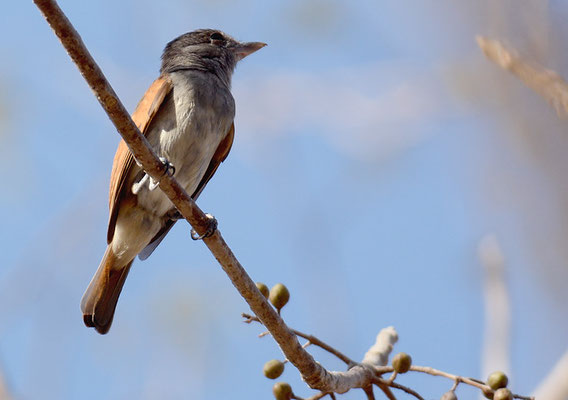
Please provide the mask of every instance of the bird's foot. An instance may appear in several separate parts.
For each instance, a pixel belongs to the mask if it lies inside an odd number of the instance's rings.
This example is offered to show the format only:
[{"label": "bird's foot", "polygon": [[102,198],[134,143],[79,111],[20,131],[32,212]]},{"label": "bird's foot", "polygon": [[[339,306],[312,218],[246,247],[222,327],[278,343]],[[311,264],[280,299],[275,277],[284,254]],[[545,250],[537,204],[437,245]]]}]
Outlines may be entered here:
[{"label": "bird's foot", "polygon": [[171,220],[176,221],[182,219],[183,219],[183,217],[180,212],[176,209],[171,209],[166,215],[167,218]]},{"label": "bird's foot", "polygon": [[218,222],[214,216],[208,213],[207,212],[206,216],[208,219],[208,226],[204,234],[202,235],[197,234],[197,233],[193,228],[191,231],[191,238],[194,240],[201,240],[205,238],[207,238],[213,235],[217,229],[218,225]]},{"label": "bird's foot", "polygon": [[[145,173],[140,181],[132,185],[132,191],[135,196],[148,181],[148,189],[151,191],[155,190],[159,186],[160,182],[155,180],[146,173]],[[171,177],[175,174],[175,168],[173,164],[169,162],[166,158],[160,156],[160,160],[164,166],[164,171],[162,176],[167,175]]]},{"label": "bird's foot", "polygon": [[[165,157],[159,157],[160,161],[163,163],[164,167],[164,171],[162,176],[168,175],[168,176],[172,177],[175,173],[175,168],[173,164],[168,161]],[[152,191],[156,189],[159,186],[160,182],[159,180],[157,181],[150,177],[149,190]]]},{"label": "bird's foot", "polygon": [[133,184],[131,189],[133,194],[136,195],[137,195],[150,178],[149,175],[145,174],[144,175],[140,181]]}]

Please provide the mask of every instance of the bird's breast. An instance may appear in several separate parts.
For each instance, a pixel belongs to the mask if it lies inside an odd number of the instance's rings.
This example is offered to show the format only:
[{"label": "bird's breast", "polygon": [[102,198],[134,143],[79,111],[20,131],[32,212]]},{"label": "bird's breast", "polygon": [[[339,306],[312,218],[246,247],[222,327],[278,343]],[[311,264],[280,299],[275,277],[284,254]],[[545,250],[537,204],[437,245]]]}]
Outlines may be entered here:
[{"label": "bird's breast", "polygon": [[[165,158],[175,166],[175,177],[178,181],[190,195],[195,191],[206,171],[212,158],[220,143],[228,132],[233,121],[235,112],[234,101],[230,92],[227,88],[220,87],[217,82],[206,79],[198,74],[194,74],[185,71],[172,74],[173,90],[170,96],[156,117],[156,122],[149,133],[148,138],[160,156]],[[170,202],[160,190],[151,191],[146,190],[138,194],[139,204],[151,209],[154,213],[162,215],[169,211],[172,206]]]}]

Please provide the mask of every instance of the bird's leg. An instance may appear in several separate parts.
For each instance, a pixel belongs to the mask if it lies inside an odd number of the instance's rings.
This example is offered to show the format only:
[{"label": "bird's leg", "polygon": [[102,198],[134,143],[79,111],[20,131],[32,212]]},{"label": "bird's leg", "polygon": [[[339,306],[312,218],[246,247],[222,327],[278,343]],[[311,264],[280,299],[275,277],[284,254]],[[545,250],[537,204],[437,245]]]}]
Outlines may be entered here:
[{"label": "bird's leg", "polygon": [[[169,162],[166,158],[162,157],[159,157],[160,161],[164,164],[165,168],[164,173],[163,171],[163,176],[167,174],[168,176],[172,177],[175,173],[175,168],[173,164]],[[156,189],[159,185],[160,181],[156,181],[152,178],[150,176],[149,190],[152,191]]]},{"label": "bird's leg", "polygon": [[135,195],[139,194],[138,193],[146,183],[149,179],[149,175],[145,174],[144,175],[140,181],[133,184],[131,189],[133,194]]},{"label": "bird's leg", "polygon": [[217,229],[218,225],[216,218],[212,215],[208,213],[207,212],[206,216],[208,219],[208,226],[204,234],[202,235],[198,235],[196,231],[193,229],[191,231],[191,238],[194,240],[201,240],[205,238],[209,237],[213,235]]},{"label": "bird's leg", "polygon": [[[150,191],[155,190],[159,185],[160,181],[156,181],[146,173],[145,173],[140,181],[132,185],[132,191],[135,196],[148,181],[149,181],[148,187]],[[175,168],[173,164],[169,162],[166,158],[160,156],[160,160],[164,165],[165,169],[164,170],[163,175],[169,175],[171,178],[175,173]]]}]

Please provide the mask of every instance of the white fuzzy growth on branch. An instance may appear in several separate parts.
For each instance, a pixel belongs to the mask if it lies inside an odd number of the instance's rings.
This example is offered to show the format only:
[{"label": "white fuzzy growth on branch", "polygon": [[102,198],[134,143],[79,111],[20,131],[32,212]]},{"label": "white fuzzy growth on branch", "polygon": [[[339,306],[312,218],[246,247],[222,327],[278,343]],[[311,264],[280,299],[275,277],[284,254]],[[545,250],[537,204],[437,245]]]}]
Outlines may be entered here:
[{"label": "white fuzzy growth on branch", "polygon": [[394,327],[390,326],[381,330],[377,336],[375,344],[368,350],[363,359],[362,363],[374,366],[384,366],[388,364],[388,358],[393,349],[393,345],[398,341],[398,335]]},{"label": "white fuzzy growth on branch", "polygon": [[564,400],[568,398],[568,374],[568,351],[566,351],[549,374],[538,387],[533,394],[534,398],[550,400]]}]

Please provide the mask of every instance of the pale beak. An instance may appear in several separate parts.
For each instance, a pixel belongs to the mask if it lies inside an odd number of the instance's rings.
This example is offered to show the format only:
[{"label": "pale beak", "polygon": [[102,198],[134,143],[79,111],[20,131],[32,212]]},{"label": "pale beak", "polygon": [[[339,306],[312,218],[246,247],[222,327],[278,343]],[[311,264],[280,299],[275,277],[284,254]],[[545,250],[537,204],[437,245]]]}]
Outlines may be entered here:
[{"label": "pale beak", "polygon": [[266,43],[258,42],[247,42],[245,43],[239,43],[232,49],[238,60],[241,60],[247,56],[266,46]]}]

